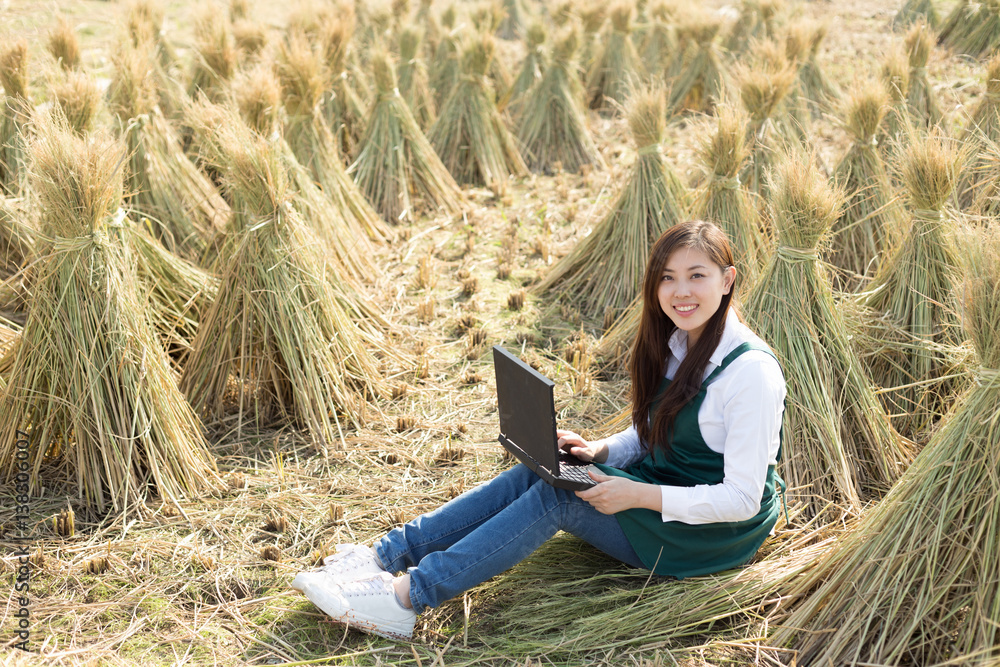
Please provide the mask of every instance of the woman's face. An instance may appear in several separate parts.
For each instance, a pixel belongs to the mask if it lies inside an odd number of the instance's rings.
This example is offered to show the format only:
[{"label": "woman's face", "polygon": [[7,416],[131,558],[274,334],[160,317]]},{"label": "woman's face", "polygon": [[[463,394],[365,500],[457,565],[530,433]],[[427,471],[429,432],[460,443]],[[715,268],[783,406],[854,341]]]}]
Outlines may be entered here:
[{"label": "woman's face", "polygon": [[718,309],[724,295],[728,294],[734,283],[736,274],[735,266],[724,268],[713,262],[703,251],[692,248],[680,248],[672,253],[664,266],[658,289],[658,299],[662,310],[678,328],[688,333],[688,349],[692,347],[704,330],[709,320]]}]

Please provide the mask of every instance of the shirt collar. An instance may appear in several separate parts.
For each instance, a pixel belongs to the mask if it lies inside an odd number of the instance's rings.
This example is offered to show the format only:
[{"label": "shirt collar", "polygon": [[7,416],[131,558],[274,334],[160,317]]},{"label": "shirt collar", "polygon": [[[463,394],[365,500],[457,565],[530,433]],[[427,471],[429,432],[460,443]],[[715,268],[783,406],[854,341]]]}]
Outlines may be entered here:
[{"label": "shirt collar", "polygon": [[[719,367],[725,357],[734,346],[734,340],[737,336],[734,325],[740,321],[731,307],[727,312],[723,334],[718,344],[709,359],[709,363]],[[681,363],[686,358],[687,350],[688,333],[680,329],[675,329],[667,343],[671,352]]]}]

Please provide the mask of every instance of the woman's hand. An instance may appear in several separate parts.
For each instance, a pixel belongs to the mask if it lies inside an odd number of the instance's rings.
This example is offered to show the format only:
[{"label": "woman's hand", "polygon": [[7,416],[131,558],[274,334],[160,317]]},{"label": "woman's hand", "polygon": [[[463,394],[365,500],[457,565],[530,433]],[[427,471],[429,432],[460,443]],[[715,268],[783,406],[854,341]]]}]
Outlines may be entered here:
[{"label": "woman's hand", "polygon": [[599,484],[583,491],[575,491],[576,495],[590,504],[598,511],[603,514],[612,514],[631,508],[647,508],[658,512],[662,511],[662,498],[660,490],[656,485],[638,482],[621,477],[610,476],[590,471],[589,476]]},{"label": "woman's hand", "polygon": [[607,460],[608,454],[606,445],[602,443],[597,444],[591,443],[585,440],[579,435],[571,431],[561,430],[557,429],[558,445],[560,449],[575,456],[583,461],[603,463]]}]

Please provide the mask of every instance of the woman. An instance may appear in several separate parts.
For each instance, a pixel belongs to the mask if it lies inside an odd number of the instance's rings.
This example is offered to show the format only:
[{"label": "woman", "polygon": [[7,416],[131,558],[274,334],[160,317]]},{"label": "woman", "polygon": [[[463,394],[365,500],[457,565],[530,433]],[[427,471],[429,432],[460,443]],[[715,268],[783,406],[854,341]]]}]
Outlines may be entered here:
[{"label": "woman", "polygon": [[605,439],[589,442],[572,431],[558,431],[560,447],[598,466],[604,474],[590,473],[598,485],[577,493],[552,487],[520,464],[439,508],[391,531],[372,547],[341,544],[321,569],[299,574],[291,584],[332,617],[373,634],[402,639],[411,638],[417,612],[433,607],[512,567],[560,530],[568,531],[626,564],[677,577],[711,573],[740,565],[752,558],[777,521],[776,476],[785,385],[778,363],[766,345],[739,320],[732,303],[737,277],[730,246],[723,232],[711,222],[694,221],[676,225],[665,232],[652,248],[643,283],[643,312],[629,367],[633,385],[632,428]]}]

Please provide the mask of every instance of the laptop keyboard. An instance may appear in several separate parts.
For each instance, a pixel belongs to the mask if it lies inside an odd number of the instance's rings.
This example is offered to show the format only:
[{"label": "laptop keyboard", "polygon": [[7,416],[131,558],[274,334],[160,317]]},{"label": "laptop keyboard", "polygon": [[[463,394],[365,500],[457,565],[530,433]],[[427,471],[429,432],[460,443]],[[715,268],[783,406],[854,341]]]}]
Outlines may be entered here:
[{"label": "laptop keyboard", "polygon": [[559,467],[559,478],[591,485],[596,484],[586,471],[589,464],[573,457],[564,456],[560,456]]}]

